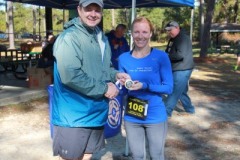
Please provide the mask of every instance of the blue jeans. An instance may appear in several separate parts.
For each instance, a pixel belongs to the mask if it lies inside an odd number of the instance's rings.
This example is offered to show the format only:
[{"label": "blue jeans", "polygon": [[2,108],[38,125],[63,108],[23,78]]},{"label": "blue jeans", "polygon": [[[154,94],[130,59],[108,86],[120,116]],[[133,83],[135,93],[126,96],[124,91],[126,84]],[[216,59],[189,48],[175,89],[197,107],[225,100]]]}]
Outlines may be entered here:
[{"label": "blue jeans", "polygon": [[145,134],[147,139],[148,143],[151,160],[164,160],[164,148],[167,132],[167,121],[165,122],[154,124],[142,124],[129,122],[125,121],[125,127],[127,135],[127,138],[132,155],[133,160],[143,160],[145,156],[145,150],[146,152],[145,145]]},{"label": "blue jeans", "polygon": [[173,111],[177,104],[178,100],[180,100],[182,104],[185,111],[189,113],[195,113],[195,109],[191,102],[191,100],[187,93],[188,91],[188,84],[192,71],[193,70],[185,70],[183,71],[174,71],[173,73],[174,85],[172,94],[168,95],[168,96],[165,101],[166,108],[168,116],[171,117]]}]

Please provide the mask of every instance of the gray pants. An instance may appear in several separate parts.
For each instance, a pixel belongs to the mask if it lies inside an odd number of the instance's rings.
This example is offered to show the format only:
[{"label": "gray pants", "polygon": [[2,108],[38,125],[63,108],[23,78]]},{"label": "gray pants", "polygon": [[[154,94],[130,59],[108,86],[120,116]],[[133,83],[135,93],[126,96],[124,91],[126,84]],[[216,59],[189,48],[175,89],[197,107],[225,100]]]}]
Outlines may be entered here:
[{"label": "gray pants", "polygon": [[152,160],[164,160],[164,150],[165,142],[167,134],[167,121],[162,123],[152,124],[143,124],[133,123],[125,121],[125,127],[127,135],[127,138],[132,155],[133,160],[143,160],[145,156],[144,154],[146,149],[145,148],[145,136],[147,139],[149,148],[149,152],[151,159]]}]

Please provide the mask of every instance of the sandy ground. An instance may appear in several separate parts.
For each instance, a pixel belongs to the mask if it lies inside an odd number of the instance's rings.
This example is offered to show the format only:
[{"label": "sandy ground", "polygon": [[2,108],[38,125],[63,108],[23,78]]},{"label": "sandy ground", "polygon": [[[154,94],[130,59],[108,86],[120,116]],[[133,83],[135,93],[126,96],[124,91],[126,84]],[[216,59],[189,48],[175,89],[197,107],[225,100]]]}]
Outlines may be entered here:
[{"label": "sandy ground", "polygon": [[[196,108],[196,115],[185,115],[179,103],[178,108],[174,113],[172,117],[169,121],[169,128],[165,151],[167,160],[240,160],[240,101],[239,97],[240,93],[240,73],[231,71],[232,66],[229,64],[233,61],[225,61],[226,58],[219,57],[216,59],[212,59],[203,63],[198,63],[190,81],[190,94],[192,101]],[[48,100],[46,96],[45,98],[34,100],[16,105],[5,106],[0,108],[0,160],[55,160],[59,158],[53,157],[51,148],[52,142],[50,135],[48,104]],[[131,158],[123,156],[126,151],[125,142],[125,131],[122,127],[122,133],[112,138],[106,139],[106,148],[97,154],[95,154],[93,159],[98,160],[127,160]],[[230,60],[234,58],[230,56]]]}]

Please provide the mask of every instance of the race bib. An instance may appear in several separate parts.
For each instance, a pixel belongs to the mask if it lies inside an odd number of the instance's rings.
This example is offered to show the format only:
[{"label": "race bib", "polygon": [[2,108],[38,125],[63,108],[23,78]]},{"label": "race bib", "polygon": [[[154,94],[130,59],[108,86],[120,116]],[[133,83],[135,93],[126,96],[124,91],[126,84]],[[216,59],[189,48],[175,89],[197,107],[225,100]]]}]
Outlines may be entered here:
[{"label": "race bib", "polygon": [[136,117],[136,118],[145,119],[147,115],[148,103],[148,101],[146,100],[142,100],[135,97],[133,97],[129,96],[127,100],[127,102],[125,114]]}]

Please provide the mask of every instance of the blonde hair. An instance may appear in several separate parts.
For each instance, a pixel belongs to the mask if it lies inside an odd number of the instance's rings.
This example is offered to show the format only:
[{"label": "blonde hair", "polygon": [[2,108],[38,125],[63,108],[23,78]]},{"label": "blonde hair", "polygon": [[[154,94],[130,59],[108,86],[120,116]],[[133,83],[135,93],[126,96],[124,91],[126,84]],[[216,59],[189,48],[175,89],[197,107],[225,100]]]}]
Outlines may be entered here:
[{"label": "blonde hair", "polygon": [[133,21],[131,26],[131,30],[133,30],[133,28],[136,23],[143,22],[147,22],[150,28],[150,30],[153,34],[154,30],[154,28],[151,22],[148,18],[142,17],[138,17],[133,20],[135,21]]}]

